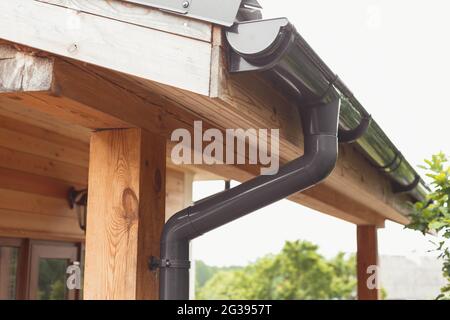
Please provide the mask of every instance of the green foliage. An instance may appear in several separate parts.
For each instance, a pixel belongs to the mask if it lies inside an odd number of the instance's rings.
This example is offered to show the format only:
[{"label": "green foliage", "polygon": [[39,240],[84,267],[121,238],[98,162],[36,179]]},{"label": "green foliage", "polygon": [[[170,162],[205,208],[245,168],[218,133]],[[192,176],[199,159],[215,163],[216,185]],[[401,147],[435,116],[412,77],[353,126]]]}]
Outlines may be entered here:
[{"label": "green foliage", "polygon": [[198,289],[197,299],[254,300],[266,300],[270,299],[277,300],[332,299],[355,299],[356,293],[356,276],[355,257],[346,258],[344,254],[340,253],[335,258],[328,260],[318,253],[318,247],[310,242],[295,241],[286,243],[281,253],[267,256],[244,268],[220,271],[210,278],[203,287]]},{"label": "green foliage", "polygon": [[415,203],[411,205],[411,223],[408,228],[420,231],[424,234],[429,233],[433,233],[441,235],[445,240],[436,244],[436,249],[439,253],[439,258],[443,260],[443,273],[448,281],[447,285],[441,289],[441,295],[438,296],[438,299],[450,299],[450,251],[449,247],[450,231],[450,166],[448,166],[448,158],[442,153],[432,156],[432,160],[425,160],[426,166],[421,166],[421,168],[427,171],[427,175],[432,181],[432,186],[433,190],[429,195],[425,201]]},{"label": "green foliage", "polygon": [[196,286],[196,288],[200,288],[204,286],[208,280],[212,278],[214,275],[220,271],[229,271],[241,269],[240,267],[227,267],[223,268],[219,267],[209,266],[202,261],[196,261],[195,264]]},{"label": "green foliage", "polygon": [[59,259],[40,259],[39,264],[38,300],[64,300],[66,295],[66,261]]}]

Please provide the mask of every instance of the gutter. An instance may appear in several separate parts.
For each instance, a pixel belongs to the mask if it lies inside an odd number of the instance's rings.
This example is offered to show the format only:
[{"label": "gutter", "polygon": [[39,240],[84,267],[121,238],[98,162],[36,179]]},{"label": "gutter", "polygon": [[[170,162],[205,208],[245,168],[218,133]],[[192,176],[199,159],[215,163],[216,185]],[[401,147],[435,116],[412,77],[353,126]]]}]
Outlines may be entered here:
[{"label": "gutter", "polygon": [[317,101],[328,95],[334,95],[341,99],[341,105],[339,139],[341,143],[354,143],[371,164],[388,176],[391,182],[393,193],[405,193],[409,195],[415,200],[423,201],[429,191],[428,187],[387,136],[344,83],[323,61],[306,42],[286,18],[259,20],[237,23],[226,32],[227,39],[230,46],[229,63],[230,72],[259,72],[270,81],[282,92],[301,104],[308,104],[312,101]]}]

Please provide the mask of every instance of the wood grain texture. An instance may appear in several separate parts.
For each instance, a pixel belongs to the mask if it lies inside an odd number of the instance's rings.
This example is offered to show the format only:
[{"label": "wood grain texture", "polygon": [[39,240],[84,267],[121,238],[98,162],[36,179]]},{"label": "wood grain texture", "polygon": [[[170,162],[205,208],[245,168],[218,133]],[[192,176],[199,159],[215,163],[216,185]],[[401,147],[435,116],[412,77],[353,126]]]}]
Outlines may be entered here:
[{"label": "wood grain texture", "polygon": [[147,260],[152,255],[159,256],[159,239],[164,223],[165,211],[165,140],[139,129],[129,129],[125,130],[107,130],[94,133],[91,142],[89,185],[88,224],[86,243],[85,299],[158,299],[158,277],[148,269]]},{"label": "wood grain texture", "polygon": [[56,5],[79,11],[104,17],[132,24],[163,31],[180,35],[187,37],[209,42],[211,41],[211,34],[212,24],[205,22],[187,18],[177,15],[173,15],[157,9],[123,2],[124,1],[110,0],[38,0],[38,1]]},{"label": "wood grain texture", "polygon": [[88,172],[87,168],[49,159],[47,158],[0,147],[0,166],[4,168],[20,171],[42,176],[49,177],[79,185],[86,185],[87,182]]},{"label": "wood grain texture", "polygon": [[192,204],[192,189],[193,179],[194,175],[192,173],[175,170],[167,170],[166,187],[166,215],[165,217],[166,221],[176,213],[189,206]]},{"label": "wood grain texture", "polygon": [[13,210],[21,212],[33,213],[58,217],[78,218],[75,210],[70,209],[67,199],[50,197],[29,193],[6,189],[0,189],[0,209]]},{"label": "wood grain texture", "polygon": [[83,241],[84,233],[79,226],[77,212],[69,207],[67,198],[68,190],[72,187],[80,189],[87,187],[88,158],[89,156],[88,145],[80,141],[69,138],[52,131],[31,125],[17,119],[0,116],[0,220],[0,236],[26,237],[50,240],[58,240]]},{"label": "wood grain texture", "polygon": [[205,95],[209,94],[211,54],[211,44],[203,41],[103,17],[32,0],[1,0],[0,5],[0,38],[66,57],[78,60],[147,79],[178,87]]},{"label": "wood grain texture", "polygon": [[77,217],[59,217],[48,215],[44,215],[33,213],[4,209],[0,209],[0,234],[5,237],[30,238],[48,239],[57,240],[74,240],[79,241],[83,239],[84,235],[83,231],[79,227]]},{"label": "wood grain texture", "polygon": [[78,185],[60,180],[40,175],[32,174],[24,172],[0,167],[0,188],[5,189],[29,193],[62,199],[66,199],[68,192],[71,187],[75,187],[79,189],[85,188],[87,185]]},{"label": "wood grain texture", "polygon": [[53,64],[51,59],[33,56],[16,50],[7,45],[0,44],[0,92],[33,91],[48,90],[51,86],[53,71],[52,73]]},{"label": "wood grain texture", "polygon": [[378,266],[378,251],[377,228],[376,226],[357,226],[357,257],[358,299],[361,300],[379,300],[379,289],[369,289],[367,283],[368,277],[372,274],[368,274],[368,268],[371,266]]},{"label": "wood grain texture", "polygon": [[41,138],[20,133],[20,132],[8,130],[0,127],[0,147],[8,148],[9,149],[43,157],[54,160],[87,168],[89,160],[87,152],[75,149],[63,144],[57,144]]},{"label": "wood grain texture", "polygon": [[0,115],[0,127],[4,130],[8,130],[11,132],[15,132],[32,137],[39,139],[44,140],[50,143],[82,152],[87,154],[84,158],[88,158],[89,148],[89,143],[83,142],[82,140],[74,139],[68,137],[57,132],[54,126],[50,128],[55,130],[46,129],[45,126],[34,125],[30,122],[27,123],[28,117],[20,117],[22,119],[18,120],[19,117],[7,117]]},{"label": "wood grain texture", "polygon": [[91,129],[80,126],[57,118],[53,115],[39,110],[38,108],[26,103],[24,99],[21,98],[22,95],[6,95],[0,94],[0,115],[8,119],[12,119],[21,122],[27,126],[29,125],[35,127],[46,130],[62,137],[70,138],[75,141],[79,141],[86,145],[88,145],[90,139]]}]

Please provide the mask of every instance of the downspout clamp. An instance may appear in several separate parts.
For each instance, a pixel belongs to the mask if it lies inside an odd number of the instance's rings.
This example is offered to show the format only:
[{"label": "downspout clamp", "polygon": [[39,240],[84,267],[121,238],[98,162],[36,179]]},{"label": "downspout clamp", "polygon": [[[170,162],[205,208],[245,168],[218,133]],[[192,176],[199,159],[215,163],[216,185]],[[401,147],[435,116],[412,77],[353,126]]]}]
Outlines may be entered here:
[{"label": "downspout clamp", "polygon": [[191,240],[266,206],[318,184],[330,174],[335,166],[338,154],[338,143],[337,136],[340,100],[333,97],[329,97],[330,101],[299,108],[301,114],[304,137],[304,155],[282,167],[276,175],[268,176],[259,176],[236,187],[200,201],[174,215],[166,224],[163,231],[161,242],[161,257],[159,261],[151,260],[152,268],[160,268],[160,299],[167,300],[187,300],[189,296],[189,244]]}]

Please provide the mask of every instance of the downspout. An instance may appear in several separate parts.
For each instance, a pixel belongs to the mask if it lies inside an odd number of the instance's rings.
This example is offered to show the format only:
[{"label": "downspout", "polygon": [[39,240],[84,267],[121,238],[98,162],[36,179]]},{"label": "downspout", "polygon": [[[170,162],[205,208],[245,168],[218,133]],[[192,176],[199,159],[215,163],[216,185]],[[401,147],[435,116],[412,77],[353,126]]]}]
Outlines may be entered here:
[{"label": "downspout", "polygon": [[340,104],[340,99],[330,95],[328,102],[319,102],[306,107],[299,108],[301,116],[304,136],[304,155],[282,167],[277,174],[269,176],[259,176],[238,186],[198,202],[174,215],[166,224],[163,231],[161,242],[161,257],[159,261],[153,261],[152,266],[160,268],[160,299],[167,300],[187,300],[189,296],[189,241],[268,205],[311,187],[325,179],[333,170],[337,161],[338,149],[337,135]]}]

